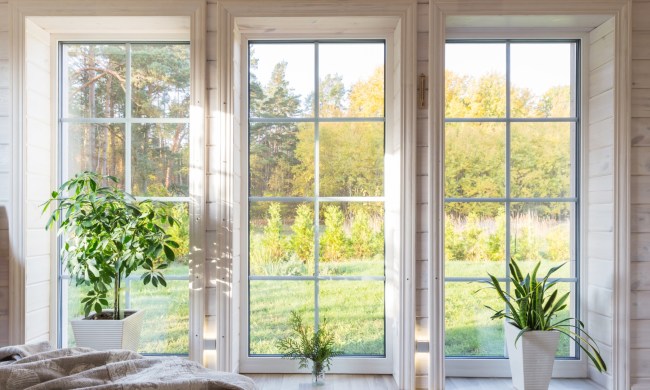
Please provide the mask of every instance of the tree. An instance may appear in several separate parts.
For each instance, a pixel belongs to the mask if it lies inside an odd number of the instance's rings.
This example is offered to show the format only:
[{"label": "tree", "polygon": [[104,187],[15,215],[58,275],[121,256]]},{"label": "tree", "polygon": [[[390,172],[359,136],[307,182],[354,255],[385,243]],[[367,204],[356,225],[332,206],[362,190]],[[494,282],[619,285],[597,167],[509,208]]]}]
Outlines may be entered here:
[{"label": "tree", "polygon": [[[284,195],[292,188],[291,181],[293,177],[292,169],[298,162],[295,157],[295,152],[298,128],[295,123],[252,123],[249,129],[250,157],[249,162],[251,177],[251,193],[258,196],[271,195]],[[282,118],[293,117],[298,114],[300,106],[299,96],[294,94],[286,80],[286,71],[287,63],[283,61],[275,65],[269,83],[264,87],[262,101],[259,107],[259,115],[264,118]]]}]

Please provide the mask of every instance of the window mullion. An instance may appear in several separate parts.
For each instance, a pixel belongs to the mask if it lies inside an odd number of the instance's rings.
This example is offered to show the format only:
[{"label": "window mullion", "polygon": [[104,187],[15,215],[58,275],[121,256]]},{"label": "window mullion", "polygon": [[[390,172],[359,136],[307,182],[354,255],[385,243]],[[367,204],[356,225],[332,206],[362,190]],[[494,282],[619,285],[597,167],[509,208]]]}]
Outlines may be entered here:
[{"label": "window mullion", "polygon": [[[511,82],[510,78],[511,74],[510,51],[510,42],[506,42],[506,110],[505,114],[506,120],[505,124],[506,128],[505,151],[506,154],[505,159],[505,227],[505,263],[506,267],[505,272],[506,293],[510,294],[510,271],[509,267],[510,263],[511,221],[511,204],[510,200],[511,194],[511,184],[510,180],[511,168],[510,164],[511,160],[511,121]],[[508,356],[505,344],[503,346],[504,352],[504,356]],[[509,307],[505,305],[506,313],[509,313]]]},{"label": "window mullion", "polygon": [[132,193],[132,172],[131,168],[132,150],[132,130],[131,125],[132,107],[131,68],[131,44],[126,42],[126,59],[125,90],[125,138],[124,142],[125,148],[124,170],[125,180],[125,189],[128,193]]},{"label": "window mullion", "polygon": [[320,184],[319,175],[320,177],[319,144],[320,139],[319,134],[319,117],[320,113],[319,106],[319,45],[316,41],[314,44],[314,65],[315,69],[314,76],[314,192],[315,196],[314,207],[314,221],[315,225],[314,244],[314,310],[314,330],[317,331],[319,327],[319,257],[320,250],[319,241],[319,225],[320,191],[319,193]]}]

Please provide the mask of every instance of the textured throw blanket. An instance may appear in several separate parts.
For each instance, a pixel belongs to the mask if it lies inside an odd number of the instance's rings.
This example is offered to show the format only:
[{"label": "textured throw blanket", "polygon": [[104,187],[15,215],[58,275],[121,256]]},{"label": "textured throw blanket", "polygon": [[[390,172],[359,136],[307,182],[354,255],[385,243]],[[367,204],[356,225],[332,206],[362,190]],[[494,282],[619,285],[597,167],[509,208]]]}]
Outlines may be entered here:
[{"label": "textured throw blanket", "polygon": [[98,389],[168,389],[211,390],[215,389],[234,390],[255,390],[256,386],[251,379],[237,374],[219,372],[205,368],[195,362],[181,358],[146,358],[134,352],[121,350],[99,351],[87,348],[67,348],[53,351],[48,342],[36,344],[4,347],[0,348],[0,389],[12,390],[71,389],[87,388]]}]

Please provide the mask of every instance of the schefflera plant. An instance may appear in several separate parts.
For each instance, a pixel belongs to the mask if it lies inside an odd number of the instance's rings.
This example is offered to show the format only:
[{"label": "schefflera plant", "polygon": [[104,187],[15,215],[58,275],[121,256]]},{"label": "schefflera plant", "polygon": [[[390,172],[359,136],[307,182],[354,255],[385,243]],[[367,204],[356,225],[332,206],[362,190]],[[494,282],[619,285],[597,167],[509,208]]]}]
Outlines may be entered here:
[{"label": "schefflera plant", "polygon": [[[43,205],[43,213],[47,212],[51,204],[55,205],[46,225],[47,230],[60,222],[57,235],[64,237],[61,253],[62,262],[77,286],[85,285],[92,287],[81,300],[86,318],[93,309],[99,316],[105,308],[113,308],[112,320],[123,319],[124,315],[120,300],[120,291],[123,281],[137,270],[143,270],[141,281],[146,285],[150,283],[155,287],[167,285],[163,271],[175,258],[174,250],[180,245],[165,233],[166,229],[179,223],[172,215],[171,206],[167,203],[149,200],[140,201],[116,186],[118,180],[114,177],[87,171],[78,174],[60,186]],[[113,306],[109,306],[108,293],[113,290]]]}]

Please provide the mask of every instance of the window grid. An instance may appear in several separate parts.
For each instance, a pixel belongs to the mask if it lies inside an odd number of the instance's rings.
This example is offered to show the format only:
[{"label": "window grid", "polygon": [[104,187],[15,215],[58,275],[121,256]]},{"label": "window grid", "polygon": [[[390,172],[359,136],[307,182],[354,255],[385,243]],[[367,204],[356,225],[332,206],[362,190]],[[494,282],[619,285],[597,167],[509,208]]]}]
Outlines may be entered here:
[{"label": "window grid", "polygon": [[[330,196],[326,197],[320,196],[320,148],[319,135],[320,123],[371,122],[380,122],[385,124],[385,116],[379,117],[320,117],[319,97],[319,43],[380,43],[385,44],[384,40],[379,41],[365,40],[361,41],[351,40],[339,40],[333,41],[319,40],[315,41],[249,41],[249,49],[248,58],[251,58],[250,47],[255,44],[266,43],[314,43],[314,117],[274,117],[268,118],[250,117],[250,94],[249,98],[249,125],[253,123],[314,123],[314,197],[250,196],[250,180],[249,184],[249,205],[253,202],[271,202],[275,201],[288,202],[314,202],[314,276],[267,276],[251,275],[249,266],[248,281],[268,281],[272,280],[285,281],[314,281],[314,330],[318,330],[319,322],[319,281],[386,281],[385,275],[381,276],[323,276],[319,275],[320,232],[319,227],[320,203],[325,202],[380,202],[385,206],[385,197],[369,196],[364,197],[358,196],[352,197]],[[270,354],[252,354],[250,347],[250,293],[249,296],[249,309],[248,350],[249,356],[281,356]],[[384,313],[384,332],[386,332],[385,324],[386,319]],[[387,352],[384,344],[384,357]],[[349,356],[366,356],[364,355],[345,355]],[[248,145],[250,157],[250,141]]]},{"label": "window grid", "polygon": [[[445,204],[450,203],[496,202],[505,204],[505,277],[496,277],[499,282],[505,283],[507,292],[510,293],[511,284],[510,279],[511,241],[511,203],[537,203],[541,202],[566,203],[574,205],[570,223],[572,234],[575,240],[570,249],[574,257],[575,264],[574,277],[564,278],[552,278],[560,282],[572,283],[574,286],[571,300],[573,305],[571,316],[580,321],[580,309],[578,296],[580,289],[579,271],[580,245],[579,239],[580,201],[578,195],[580,191],[579,165],[580,157],[580,55],[580,40],[523,40],[519,39],[483,40],[449,39],[446,43],[505,43],[506,66],[505,117],[501,118],[477,117],[450,118],[445,117],[444,123],[505,123],[505,197],[499,197],[472,198],[466,197],[444,197]],[[575,58],[571,65],[575,74],[574,84],[572,88],[575,94],[575,100],[573,110],[576,116],[564,117],[551,117],[533,118],[511,117],[511,43],[574,43]],[[557,198],[546,198],[542,197],[528,198],[511,197],[511,123],[571,123],[575,125],[575,142],[571,150],[573,154],[571,171],[572,179],[571,189],[574,196]],[[487,277],[444,277],[445,283],[481,282],[488,281]],[[445,358],[459,359],[476,359],[495,358],[492,356],[466,356],[452,355]],[[579,359],[580,351],[572,342],[571,349],[573,356],[569,357],[558,357],[555,359]],[[504,357],[507,355],[504,344]],[[507,305],[505,310],[509,312]]]},{"label": "window grid", "polygon": [[[59,42],[59,70],[58,85],[59,98],[58,117],[59,140],[67,140],[64,123],[89,124],[125,124],[124,141],[124,190],[130,194],[132,190],[132,133],[131,128],[132,124],[190,124],[189,118],[150,118],[146,117],[138,118],[132,116],[132,108],[131,62],[132,54],[131,45],[140,43],[161,44],[189,45],[189,42],[176,41],[172,42],[159,41],[153,42],[142,42],[132,41],[128,42],[118,41],[100,42],[107,44],[125,44],[126,63],[125,76],[125,98],[124,117],[103,118],[87,117],[64,117],[63,112],[64,93],[63,82],[64,62],[63,47],[67,44],[97,44],[98,42],[85,41]],[[190,197],[134,196],[137,201],[147,200],[162,201],[172,203],[184,203],[189,205]],[[57,332],[57,345],[62,348],[64,325],[63,302],[59,302]],[[70,281],[71,277],[66,272],[60,259],[57,266],[58,270],[58,296],[62,297],[63,283]],[[125,309],[130,309],[130,282],[140,280],[140,276],[132,275],[125,279]],[[63,159],[61,157],[58,162],[58,174],[61,184],[69,178],[64,167]],[[165,278],[170,281],[180,281],[189,280],[189,276],[171,275],[166,275]],[[64,149],[64,141],[59,143],[59,156],[65,156]],[[62,237],[58,237],[57,241],[58,253],[63,246]]]}]

